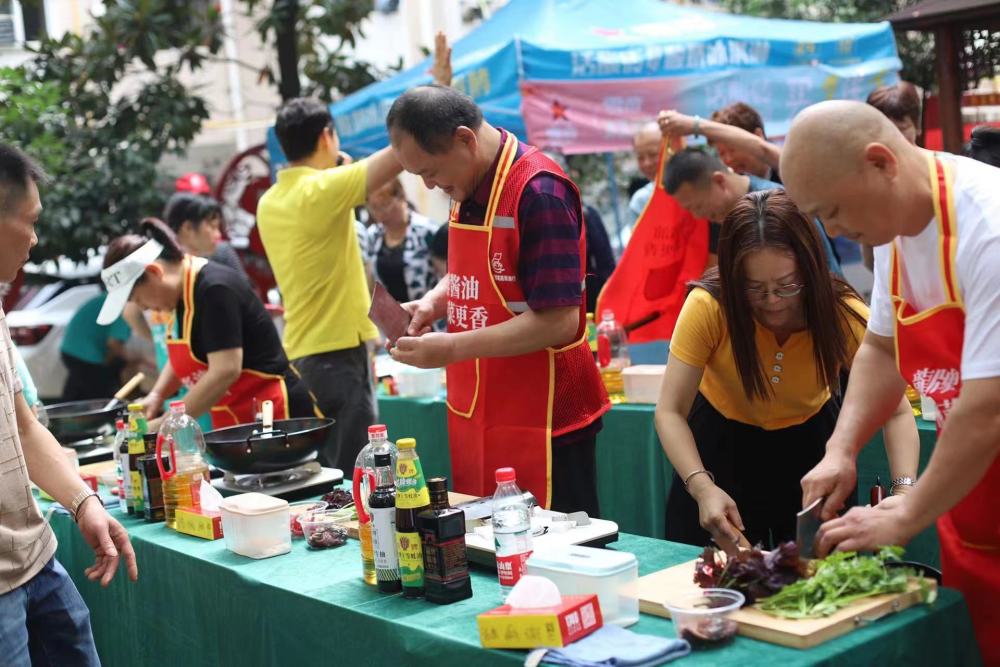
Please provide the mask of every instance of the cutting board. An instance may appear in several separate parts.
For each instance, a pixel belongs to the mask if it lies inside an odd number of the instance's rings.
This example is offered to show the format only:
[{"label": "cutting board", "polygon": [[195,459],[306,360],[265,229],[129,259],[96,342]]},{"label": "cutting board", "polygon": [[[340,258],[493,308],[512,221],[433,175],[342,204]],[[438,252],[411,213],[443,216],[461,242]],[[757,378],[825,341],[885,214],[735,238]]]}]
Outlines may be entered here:
[{"label": "cutting board", "polygon": [[[746,607],[734,613],[731,618],[739,624],[739,635],[790,647],[804,649],[816,646],[884,616],[907,608],[919,603],[921,598],[918,579],[913,578],[907,592],[876,596],[857,601],[830,616],[814,619],[786,619],[770,615],[751,607]],[[669,599],[696,592],[700,589],[693,580],[695,559],[642,577],[635,584],[640,606],[640,612],[666,618],[671,616],[663,603]],[[925,579],[927,587],[936,588],[936,581]]]}]

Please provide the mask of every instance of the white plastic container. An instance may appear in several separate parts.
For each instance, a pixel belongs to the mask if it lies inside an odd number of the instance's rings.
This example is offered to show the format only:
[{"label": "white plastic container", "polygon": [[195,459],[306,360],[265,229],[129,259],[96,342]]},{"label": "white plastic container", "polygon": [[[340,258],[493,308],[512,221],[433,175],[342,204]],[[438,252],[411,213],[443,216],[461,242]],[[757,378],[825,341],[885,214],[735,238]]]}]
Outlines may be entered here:
[{"label": "white plastic container", "polygon": [[401,397],[422,398],[432,398],[440,395],[442,388],[442,369],[426,369],[404,366],[397,371],[394,377],[398,393]]},{"label": "white plastic container", "polygon": [[622,373],[625,397],[628,403],[656,403],[658,399],[666,365],[638,365],[623,369]]},{"label": "white plastic container", "polygon": [[291,549],[290,515],[288,501],[258,493],[246,493],[228,497],[223,500],[220,506],[224,535],[227,548],[235,553],[252,558],[261,559],[288,553]]},{"label": "white plastic container", "polygon": [[639,621],[639,605],[635,583],[638,578],[638,563],[634,554],[624,552],[580,546],[561,546],[557,549],[536,550],[527,561],[527,574],[541,576],[554,582],[562,595],[597,594],[604,621],[624,628]]}]

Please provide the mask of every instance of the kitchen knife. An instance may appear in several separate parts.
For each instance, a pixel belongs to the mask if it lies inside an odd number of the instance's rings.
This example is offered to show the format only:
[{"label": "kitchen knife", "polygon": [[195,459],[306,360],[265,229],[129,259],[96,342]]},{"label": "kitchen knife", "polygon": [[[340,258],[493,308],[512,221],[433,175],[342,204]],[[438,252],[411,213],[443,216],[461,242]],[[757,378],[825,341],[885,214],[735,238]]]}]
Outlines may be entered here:
[{"label": "kitchen knife", "polygon": [[801,558],[815,558],[815,537],[822,523],[821,511],[826,498],[820,497],[796,515],[796,542]]}]

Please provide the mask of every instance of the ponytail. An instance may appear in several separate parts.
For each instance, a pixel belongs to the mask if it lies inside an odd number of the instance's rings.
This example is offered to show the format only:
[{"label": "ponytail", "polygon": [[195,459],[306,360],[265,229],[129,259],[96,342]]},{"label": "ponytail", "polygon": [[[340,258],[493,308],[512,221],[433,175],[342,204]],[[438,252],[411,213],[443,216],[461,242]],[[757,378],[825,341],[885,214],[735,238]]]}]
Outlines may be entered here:
[{"label": "ponytail", "polygon": [[165,261],[173,263],[180,262],[185,254],[174,232],[162,221],[153,217],[145,217],[139,224],[140,230],[146,238],[155,240],[163,246],[163,251],[159,257]]},{"label": "ponytail", "polygon": [[133,233],[120,236],[110,242],[103,261],[103,268],[107,268],[119,262],[139,249],[150,239],[157,241],[163,248],[159,258],[165,262],[174,264],[181,262],[185,254],[175,235],[165,223],[156,218],[148,217],[142,220],[139,225],[139,234]]}]

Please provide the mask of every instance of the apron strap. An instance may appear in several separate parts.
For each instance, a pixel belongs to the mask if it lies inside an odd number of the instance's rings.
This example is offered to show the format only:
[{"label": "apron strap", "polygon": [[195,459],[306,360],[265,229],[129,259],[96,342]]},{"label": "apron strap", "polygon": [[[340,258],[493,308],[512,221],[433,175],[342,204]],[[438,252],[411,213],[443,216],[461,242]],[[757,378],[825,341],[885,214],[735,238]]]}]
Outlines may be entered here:
[{"label": "apron strap", "polygon": [[[956,260],[957,244],[957,218],[954,197],[954,176],[952,167],[929,152],[927,156],[930,183],[932,187],[934,209],[938,230],[938,251],[940,267],[940,273],[946,304],[963,305],[957,278]],[[902,270],[898,240],[893,240],[890,257],[890,296],[903,302],[901,276]]]}]

